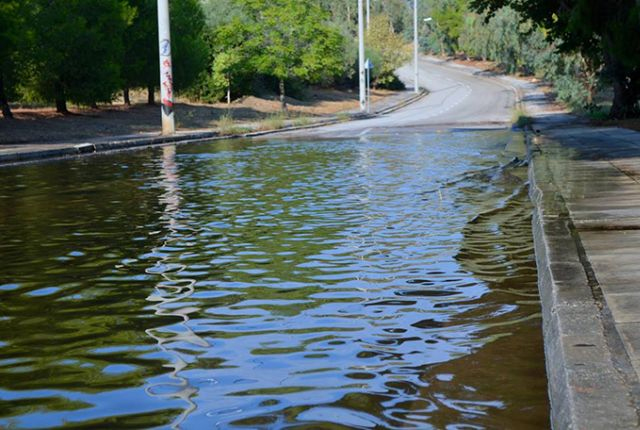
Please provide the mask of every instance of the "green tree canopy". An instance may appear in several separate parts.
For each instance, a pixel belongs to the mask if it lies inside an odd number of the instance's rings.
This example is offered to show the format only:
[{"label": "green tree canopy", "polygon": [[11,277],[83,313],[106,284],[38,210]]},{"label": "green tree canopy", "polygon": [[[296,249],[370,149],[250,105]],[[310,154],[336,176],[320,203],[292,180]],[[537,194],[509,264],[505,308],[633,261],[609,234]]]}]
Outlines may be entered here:
[{"label": "green tree canopy", "polygon": [[16,0],[3,0],[0,4],[0,108],[5,118],[12,118],[11,110],[9,106],[8,99],[14,95],[14,89],[17,84],[20,65],[20,49],[25,47],[24,40],[28,34],[24,17],[24,4]]},{"label": "green tree canopy", "polygon": [[45,100],[55,100],[58,112],[67,113],[67,100],[83,104],[94,104],[100,101],[111,101],[114,93],[121,86],[120,69],[124,50],[123,41],[124,33],[132,18],[133,11],[123,0],[29,0],[31,4],[34,41],[32,48],[33,56],[34,84],[38,94]]},{"label": "green tree canopy", "polygon": [[372,72],[373,83],[377,86],[382,85],[388,85],[392,83],[396,80],[395,71],[411,59],[411,48],[400,34],[396,33],[391,20],[389,16],[385,14],[379,14],[372,17],[370,27],[366,35],[365,42],[367,49],[367,54],[374,63],[374,68]]},{"label": "green tree canopy", "polygon": [[255,48],[254,63],[260,72],[274,76],[278,79],[283,110],[286,110],[285,91],[285,81],[296,78],[306,82],[318,82],[325,78],[330,78],[340,73],[343,67],[342,56],[343,39],[340,31],[328,22],[328,13],[311,0],[242,0],[254,26],[252,42]]},{"label": "green tree canopy", "polygon": [[503,7],[510,6],[520,13],[525,18],[529,18],[548,30],[548,39],[561,41],[559,48],[566,52],[577,50],[595,62],[604,61],[606,73],[613,83],[614,99],[610,115],[615,118],[638,116],[640,112],[638,108],[638,95],[640,91],[640,39],[637,34],[640,23],[640,6],[636,0],[548,0],[543,2],[536,0],[471,0],[472,7],[480,11],[487,11],[491,14]]}]

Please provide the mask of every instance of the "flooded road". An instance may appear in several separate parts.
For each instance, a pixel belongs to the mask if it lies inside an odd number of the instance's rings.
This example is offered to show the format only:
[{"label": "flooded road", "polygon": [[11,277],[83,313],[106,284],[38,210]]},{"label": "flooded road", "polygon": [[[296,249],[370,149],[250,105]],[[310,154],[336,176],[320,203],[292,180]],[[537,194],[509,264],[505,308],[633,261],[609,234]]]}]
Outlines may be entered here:
[{"label": "flooded road", "polygon": [[160,148],[44,164],[3,168],[0,192],[0,427],[187,428],[275,428],[318,429],[371,428],[466,429],[495,428],[539,429],[548,427],[546,382],[525,167],[512,162],[515,153],[504,149],[522,146],[522,135],[504,131],[436,133],[417,130],[342,140],[221,141],[208,144]]}]

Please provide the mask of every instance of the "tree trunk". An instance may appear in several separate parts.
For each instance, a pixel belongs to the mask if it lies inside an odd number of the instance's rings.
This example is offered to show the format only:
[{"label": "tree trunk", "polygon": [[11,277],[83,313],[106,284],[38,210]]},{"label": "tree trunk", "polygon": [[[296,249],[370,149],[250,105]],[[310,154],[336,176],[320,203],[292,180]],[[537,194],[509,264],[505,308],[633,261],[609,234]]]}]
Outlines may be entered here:
[{"label": "tree trunk", "polygon": [[229,73],[227,76],[227,104],[230,105],[231,103],[231,77]]},{"label": "tree trunk", "polygon": [[636,66],[626,66],[616,55],[612,49],[614,37],[609,34],[603,34],[603,50],[605,65],[607,71],[613,82],[614,96],[613,103],[609,115],[613,119],[622,119],[636,117],[640,114],[638,107],[638,89],[640,77],[640,69]]},{"label": "tree trunk", "polygon": [[128,87],[125,87],[123,91],[124,103],[127,106],[131,106],[130,96],[130,92]]},{"label": "tree trunk", "polygon": [[629,84],[626,77],[614,77],[613,79],[614,97],[612,106],[609,114],[612,119],[624,119],[638,116],[637,100],[637,96]]},{"label": "tree trunk", "polygon": [[12,119],[13,115],[10,108],[6,94],[4,86],[4,79],[2,74],[0,72],[0,103],[2,114],[5,119]]},{"label": "tree trunk", "polygon": [[147,104],[150,105],[155,105],[155,91],[154,86],[151,85],[147,87],[148,95],[148,99]]},{"label": "tree trunk", "polygon": [[288,111],[285,95],[285,83],[283,79],[280,79],[279,84],[280,95],[281,109],[283,113],[287,113]]},{"label": "tree trunk", "polygon": [[640,112],[638,108],[638,94],[637,90],[638,82],[635,81],[639,78],[637,71],[632,69],[628,69],[624,64],[610,53],[605,53],[605,60],[613,83],[614,97],[612,106],[609,115],[613,119],[623,119],[637,117]]},{"label": "tree trunk", "polygon": [[56,111],[62,114],[69,114],[67,106],[66,96],[64,92],[64,88],[60,82],[56,82],[54,86],[55,95]]},{"label": "tree trunk", "polygon": [[99,108],[96,102],[94,102],[96,101],[92,102],[90,107],[95,110],[98,110]]}]

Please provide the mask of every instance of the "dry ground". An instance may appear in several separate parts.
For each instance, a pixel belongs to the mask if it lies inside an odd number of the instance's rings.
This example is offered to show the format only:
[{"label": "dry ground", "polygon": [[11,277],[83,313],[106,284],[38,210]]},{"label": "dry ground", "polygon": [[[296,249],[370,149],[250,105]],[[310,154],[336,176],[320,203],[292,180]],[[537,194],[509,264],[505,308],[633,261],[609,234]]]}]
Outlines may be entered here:
[{"label": "dry ground", "polygon": [[[66,142],[101,137],[132,135],[160,131],[160,107],[144,105],[144,94],[133,94],[132,99],[133,105],[129,107],[117,101],[110,105],[101,106],[100,109],[71,109],[72,115],[58,115],[53,108],[14,108],[15,120],[0,119],[0,144]],[[212,104],[199,104],[179,99],[175,107],[177,128],[184,131],[216,128],[219,118],[230,115],[238,124],[257,122],[280,112],[280,104],[278,100],[261,98],[250,96],[234,102],[230,105],[224,103]],[[309,92],[307,100],[288,99],[289,111],[292,117],[312,118],[332,115],[340,112],[358,109],[358,93],[323,89],[314,89]],[[377,90],[372,92],[372,102],[377,101],[395,93],[390,91]]]}]

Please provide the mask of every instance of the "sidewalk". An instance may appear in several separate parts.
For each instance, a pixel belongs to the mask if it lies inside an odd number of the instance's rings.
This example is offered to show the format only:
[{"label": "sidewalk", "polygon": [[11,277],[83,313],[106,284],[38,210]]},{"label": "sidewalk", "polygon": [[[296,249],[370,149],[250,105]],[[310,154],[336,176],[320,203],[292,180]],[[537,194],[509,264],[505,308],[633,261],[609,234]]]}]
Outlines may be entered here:
[{"label": "sidewalk", "polygon": [[[146,133],[97,138],[79,142],[75,141],[67,142],[8,144],[0,145],[0,165],[47,159],[70,157],[94,153],[174,143],[190,143],[203,141],[253,137],[291,130],[314,128],[343,121],[352,121],[385,114],[401,108],[423,97],[426,93],[421,93],[417,95],[411,91],[406,90],[385,98],[373,104],[371,114],[363,114],[358,111],[348,111],[340,115],[334,115],[313,120],[309,125],[295,126],[295,120],[289,121],[284,128],[274,130],[256,131],[241,134],[219,135],[217,129],[207,129],[184,132],[179,131],[173,136],[163,136],[159,133]],[[249,123],[238,123],[239,128],[255,129],[255,124]],[[158,110],[158,121],[160,116]]]},{"label": "sidewalk", "polygon": [[[539,273],[539,283],[543,312],[544,332],[553,426],[557,429],[626,429],[639,428],[640,386],[638,375],[640,371],[640,133],[618,128],[596,128],[587,126],[560,112],[545,112],[527,104],[525,94],[525,106],[534,119],[534,127],[539,133],[532,140],[533,158],[530,166],[531,194],[534,205],[534,235]],[[535,100],[539,108],[545,101]]]}]

